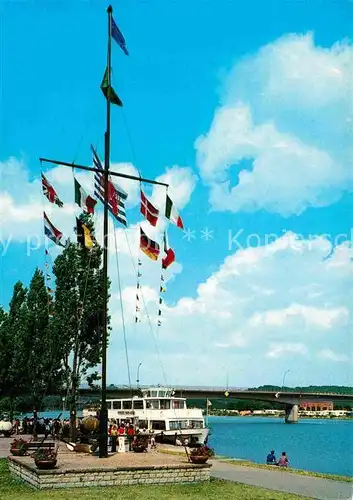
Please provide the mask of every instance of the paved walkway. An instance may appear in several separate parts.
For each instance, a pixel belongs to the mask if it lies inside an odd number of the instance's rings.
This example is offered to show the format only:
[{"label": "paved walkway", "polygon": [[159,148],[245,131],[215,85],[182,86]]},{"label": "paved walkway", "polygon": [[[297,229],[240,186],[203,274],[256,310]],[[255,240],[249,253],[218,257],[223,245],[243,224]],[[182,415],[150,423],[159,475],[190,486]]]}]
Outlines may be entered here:
[{"label": "paved walkway", "polygon": [[212,461],[211,475],[218,478],[279,491],[287,492],[319,500],[353,500],[353,483],[344,482],[301,475],[293,473],[267,470],[258,468],[229,464],[218,461]]}]

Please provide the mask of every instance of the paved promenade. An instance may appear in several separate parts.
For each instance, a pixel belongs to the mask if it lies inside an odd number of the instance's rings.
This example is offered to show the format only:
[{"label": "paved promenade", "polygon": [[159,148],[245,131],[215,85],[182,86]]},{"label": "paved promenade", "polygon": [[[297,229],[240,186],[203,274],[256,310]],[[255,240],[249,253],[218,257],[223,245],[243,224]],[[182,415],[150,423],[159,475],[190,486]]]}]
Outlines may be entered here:
[{"label": "paved promenade", "polygon": [[287,492],[319,500],[353,500],[353,483],[344,482],[295,474],[293,473],[276,471],[230,464],[215,460],[212,462],[211,475],[214,477],[246,484],[273,490]]}]

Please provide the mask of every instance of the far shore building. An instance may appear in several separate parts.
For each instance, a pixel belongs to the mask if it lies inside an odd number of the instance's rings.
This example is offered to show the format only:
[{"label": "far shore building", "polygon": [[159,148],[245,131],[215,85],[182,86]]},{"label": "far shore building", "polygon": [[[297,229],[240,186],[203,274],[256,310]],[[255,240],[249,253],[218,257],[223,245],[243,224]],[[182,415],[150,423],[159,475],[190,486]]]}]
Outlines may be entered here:
[{"label": "far shore building", "polygon": [[307,411],[331,411],[334,409],[332,400],[328,402],[305,402],[300,405],[300,410]]}]

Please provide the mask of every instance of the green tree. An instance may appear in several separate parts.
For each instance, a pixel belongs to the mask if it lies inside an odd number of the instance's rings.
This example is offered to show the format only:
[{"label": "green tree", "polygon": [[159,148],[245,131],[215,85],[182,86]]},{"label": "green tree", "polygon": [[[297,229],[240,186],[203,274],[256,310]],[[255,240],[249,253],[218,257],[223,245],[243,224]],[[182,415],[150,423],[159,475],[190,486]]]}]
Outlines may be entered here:
[{"label": "green tree", "polygon": [[58,336],[57,332],[50,323],[49,318],[49,312],[51,305],[51,298],[47,290],[43,273],[40,269],[36,269],[32,278],[27,296],[27,317],[26,322],[27,344],[27,381],[28,391],[33,407],[37,409],[41,407],[43,398],[47,394],[60,392],[62,380],[60,353],[58,346]]},{"label": "green tree", "polygon": [[11,359],[11,342],[9,330],[8,313],[0,306],[0,398],[6,394],[7,390],[7,382],[9,370]]},{"label": "green tree", "polygon": [[[71,431],[71,439],[76,439],[75,424],[79,385],[86,381],[90,386],[99,378],[96,369],[101,360],[102,351],[103,315],[104,306],[103,301],[103,274],[101,266],[102,254],[101,248],[97,245],[90,250],[70,242],[61,254],[55,260],[53,270],[56,280],[53,326],[60,341],[61,357],[64,368],[67,392],[69,396]],[[93,223],[88,215],[82,215],[81,220],[93,231]]]},{"label": "green tree", "polygon": [[27,319],[27,290],[20,281],[15,284],[12,298],[10,302],[8,315],[5,321],[5,336],[8,340],[8,359],[5,364],[6,378],[5,390],[3,395],[9,397],[11,404],[11,419],[13,415],[15,398],[25,392],[27,381],[27,368],[28,351],[26,321]]}]

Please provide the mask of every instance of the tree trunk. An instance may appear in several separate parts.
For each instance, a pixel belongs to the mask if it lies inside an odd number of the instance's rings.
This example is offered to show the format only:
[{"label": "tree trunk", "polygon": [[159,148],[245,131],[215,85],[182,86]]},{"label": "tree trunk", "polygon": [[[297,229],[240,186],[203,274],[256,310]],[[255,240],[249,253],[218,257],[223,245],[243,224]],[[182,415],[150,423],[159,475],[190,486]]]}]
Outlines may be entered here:
[{"label": "tree trunk", "polygon": [[37,411],[36,407],[34,407],[33,412],[33,437],[35,441],[37,438],[37,425],[38,421],[37,416]]},{"label": "tree trunk", "polygon": [[70,437],[72,442],[76,442],[77,436],[76,422],[77,410],[77,393],[79,377],[78,375],[79,369],[78,361],[79,345],[79,334],[80,330],[78,330],[76,335],[74,351],[73,356],[73,362],[71,376],[71,389],[70,412]]},{"label": "tree trunk", "polygon": [[70,405],[70,439],[72,442],[76,442],[77,436],[76,420],[77,414],[77,410],[76,399],[77,389],[76,384],[74,380],[72,380],[71,390]]},{"label": "tree trunk", "polygon": [[13,397],[10,397],[10,408],[9,417],[11,422],[13,422],[14,414],[14,401]]}]

